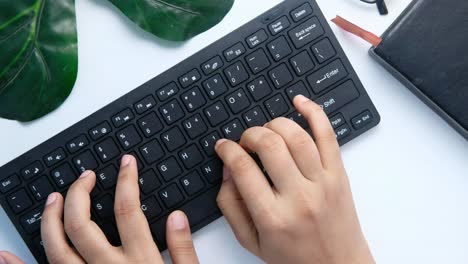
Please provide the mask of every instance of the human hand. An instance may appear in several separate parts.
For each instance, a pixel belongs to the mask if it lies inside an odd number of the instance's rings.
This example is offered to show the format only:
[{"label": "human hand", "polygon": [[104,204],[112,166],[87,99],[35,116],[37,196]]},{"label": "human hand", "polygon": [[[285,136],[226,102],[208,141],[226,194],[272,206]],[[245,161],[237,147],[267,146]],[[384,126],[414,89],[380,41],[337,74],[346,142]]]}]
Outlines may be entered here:
[{"label": "human hand", "polygon": [[[295,107],[307,120],[314,136],[315,141],[297,123],[285,118],[278,118],[261,127],[250,128],[243,134],[239,144],[223,139],[219,140],[216,145],[216,151],[224,163],[224,172],[223,183],[217,199],[218,205],[232,228],[241,245],[268,263],[344,263],[348,264],[361,263],[375,263],[362,232],[355,209],[349,184],[335,134],[326,115],[318,105],[302,96],[297,96],[294,100]],[[248,152],[256,152],[275,186],[270,186],[266,178]]]},{"label": "human hand", "polygon": [[[114,210],[122,246],[116,247],[111,245],[97,224],[90,219],[90,193],[95,186],[96,176],[92,171],[86,171],[69,189],[65,201],[59,193],[53,193],[48,197],[41,221],[41,234],[46,254],[50,263],[62,264],[89,263],[150,263],[163,264],[162,258],[151,234],[148,222],[140,207],[140,202],[138,181],[137,162],[133,156],[125,155],[122,160],[116,188]],[[187,218],[181,211],[175,211],[168,217],[167,226],[167,244],[173,263],[198,263],[191,236],[190,229]],[[9,252],[0,252],[0,264],[18,264],[23,262]],[[71,248],[67,242],[67,235],[70,240],[76,249]],[[1,263],[2,257],[5,263]]]}]

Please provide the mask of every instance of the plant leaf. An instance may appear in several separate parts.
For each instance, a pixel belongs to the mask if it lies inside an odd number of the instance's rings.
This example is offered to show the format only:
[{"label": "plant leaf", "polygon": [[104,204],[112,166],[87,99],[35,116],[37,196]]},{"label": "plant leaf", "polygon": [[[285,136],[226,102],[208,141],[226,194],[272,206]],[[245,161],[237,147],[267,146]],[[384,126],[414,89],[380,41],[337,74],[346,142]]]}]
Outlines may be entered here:
[{"label": "plant leaf", "polygon": [[209,29],[221,21],[231,8],[233,4],[234,0],[109,0],[123,13],[143,29],[161,38],[174,41],[181,41],[186,40]]},{"label": "plant leaf", "polygon": [[41,117],[57,108],[69,95],[76,79],[78,66],[76,22],[74,0],[0,0],[0,117],[22,121],[30,121]]}]

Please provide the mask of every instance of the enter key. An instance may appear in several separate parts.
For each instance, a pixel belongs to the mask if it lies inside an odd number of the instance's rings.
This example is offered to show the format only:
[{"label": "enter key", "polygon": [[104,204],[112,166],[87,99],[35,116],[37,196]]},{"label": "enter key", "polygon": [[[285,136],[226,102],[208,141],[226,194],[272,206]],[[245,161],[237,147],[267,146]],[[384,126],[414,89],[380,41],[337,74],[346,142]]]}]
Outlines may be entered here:
[{"label": "enter key", "polygon": [[343,65],[340,60],[335,60],[326,66],[308,76],[307,79],[315,94],[317,94],[339,81],[346,77],[348,73]]}]

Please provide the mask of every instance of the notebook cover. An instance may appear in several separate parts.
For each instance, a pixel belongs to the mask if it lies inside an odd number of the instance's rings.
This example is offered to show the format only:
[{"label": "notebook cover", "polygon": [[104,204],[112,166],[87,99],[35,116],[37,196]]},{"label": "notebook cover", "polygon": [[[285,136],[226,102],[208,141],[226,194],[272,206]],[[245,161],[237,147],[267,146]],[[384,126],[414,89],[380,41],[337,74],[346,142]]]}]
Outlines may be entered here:
[{"label": "notebook cover", "polygon": [[435,111],[468,140],[468,1],[462,0],[414,0],[383,35],[381,44],[375,48],[371,48],[370,54],[430,107]]}]

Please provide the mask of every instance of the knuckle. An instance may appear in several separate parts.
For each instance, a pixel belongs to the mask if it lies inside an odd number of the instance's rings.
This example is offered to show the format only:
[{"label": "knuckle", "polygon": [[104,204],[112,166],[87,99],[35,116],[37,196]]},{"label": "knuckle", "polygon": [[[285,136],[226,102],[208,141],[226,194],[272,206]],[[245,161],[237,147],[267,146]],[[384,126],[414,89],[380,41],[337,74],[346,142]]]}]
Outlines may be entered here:
[{"label": "knuckle", "polygon": [[260,139],[258,144],[259,144],[260,149],[264,149],[268,151],[272,151],[276,150],[281,147],[282,144],[284,143],[282,137],[277,134],[273,133],[267,133]]},{"label": "knuckle", "polygon": [[171,249],[176,255],[180,255],[189,256],[194,254],[194,248],[193,244],[191,240],[186,239],[186,240],[177,241],[171,248]]},{"label": "knuckle", "polygon": [[293,144],[298,147],[302,147],[309,146],[312,142],[312,141],[311,137],[307,134],[305,132],[301,131],[302,132],[298,132],[293,135]]},{"label": "knuckle", "polygon": [[126,199],[121,199],[123,200],[117,200],[115,201],[114,212],[116,217],[130,217],[134,216],[140,212],[140,203],[135,201],[131,201]]},{"label": "knuckle", "polygon": [[86,224],[78,221],[69,220],[65,219],[64,228],[65,232],[69,235],[71,235],[79,233],[85,228]]},{"label": "knuckle", "polygon": [[232,171],[236,171],[236,170],[240,171],[244,171],[251,170],[252,169],[254,165],[252,160],[251,160],[250,156],[246,155],[239,155],[234,158],[233,159],[231,169],[232,167]]}]

